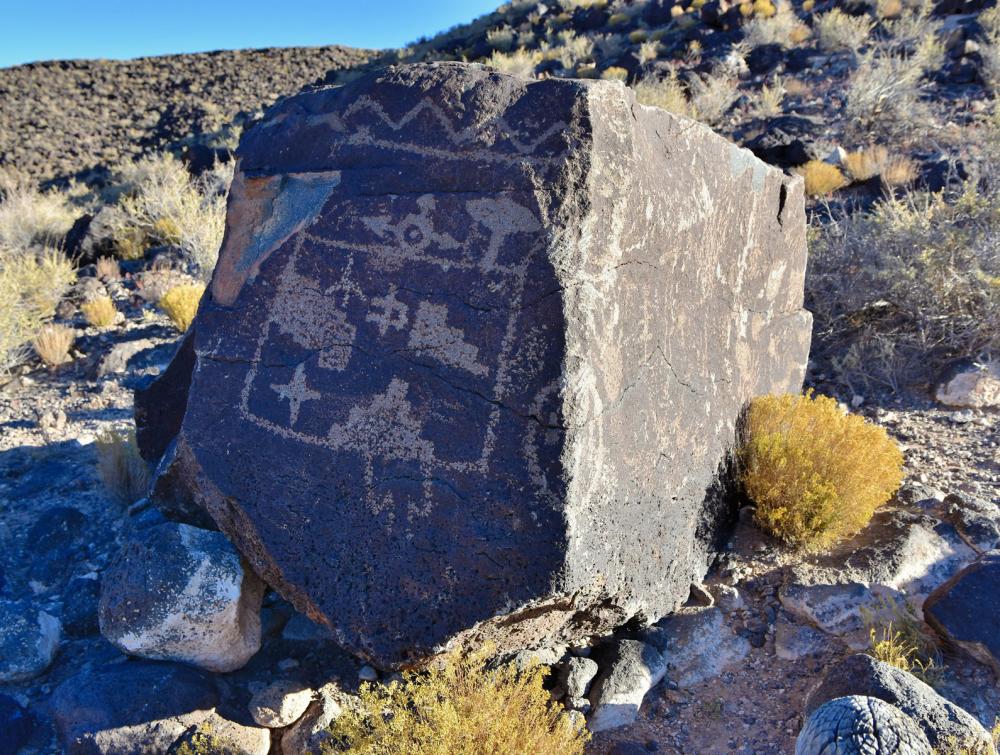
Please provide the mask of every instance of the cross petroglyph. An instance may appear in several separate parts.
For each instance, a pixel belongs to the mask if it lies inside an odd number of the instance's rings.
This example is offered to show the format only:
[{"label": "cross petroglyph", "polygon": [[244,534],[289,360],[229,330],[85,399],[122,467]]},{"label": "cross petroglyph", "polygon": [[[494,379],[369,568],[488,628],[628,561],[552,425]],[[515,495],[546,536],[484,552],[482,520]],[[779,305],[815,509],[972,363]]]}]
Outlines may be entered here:
[{"label": "cross petroglyph", "polygon": [[291,380],[288,384],[271,384],[271,389],[283,399],[289,401],[290,415],[290,425],[294,426],[298,418],[301,406],[304,402],[321,398],[322,394],[308,387],[304,373],[305,363],[298,365]]}]

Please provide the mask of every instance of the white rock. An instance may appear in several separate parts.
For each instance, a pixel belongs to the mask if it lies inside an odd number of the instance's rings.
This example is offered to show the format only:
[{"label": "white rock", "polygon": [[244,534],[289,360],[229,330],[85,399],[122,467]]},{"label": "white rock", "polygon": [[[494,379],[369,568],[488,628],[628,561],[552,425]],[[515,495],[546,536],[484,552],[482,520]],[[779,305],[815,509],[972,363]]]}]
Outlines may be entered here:
[{"label": "white rock", "polygon": [[960,372],[937,388],[936,398],[939,402],[948,406],[956,407],[986,409],[1000,409],[1000,362],[995,361],[978,367]]},{"label": "white rock", "polygon": [[60,621],[44,611],[39,610],[27,601],[0,600],[0,682],[21,682],[38,676],[50,667],[59,646],[61,629]]},{"label": "white rock", "polygon": [[653,646],[634,640],[617,640],[604,647],[600,657],[600,671],[591,689],[590,700],[593,708],[589,721],[590,731],[598,732],[630,724],[635,720],[644,697],[649,690],[661,681],[666,671],[666,664],[662,656]]},{"label": "white rock", "polygon": [[719,675],[725,668],[745,658],[750,650],[750,644],[746,639],[735,634],[726,623],[721,608],[714,607],[703,609],[687,610],[667,617],[645,632],[644,638],[663,653],[671,679],[682,687],[692,686]]},{"label": "white rock", "polygon": [[299,683],[281,679],[270,684],[253,695],[248,707],[255,722],[261,726],[272,728],[283,728],[297,721],[306,711],[313,699],[313,690]]},{"label": "white rock", "polygon": [[302,716],[284,732],[281,740],[282,750],[286,755],[305,755],[319,752],[330,737],[329,727],[342,713],[348,703],[348,697],[332,683],[325,685],[318,690],[317,699],[312,702]]}]

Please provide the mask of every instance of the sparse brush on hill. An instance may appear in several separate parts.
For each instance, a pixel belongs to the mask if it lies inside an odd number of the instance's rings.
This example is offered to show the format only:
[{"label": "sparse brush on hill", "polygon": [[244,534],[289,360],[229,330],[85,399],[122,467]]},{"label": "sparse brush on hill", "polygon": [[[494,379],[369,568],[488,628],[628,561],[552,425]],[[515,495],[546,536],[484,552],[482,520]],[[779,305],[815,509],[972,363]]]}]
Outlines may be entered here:
[{"label": "sparse brush on hill", "polygon": [[387,685],[363,685],[357,708],[349,708],[331,725],[332,743],[323,750],[327,753],[351,753],[355,755],[450,755],[454,753],[545,753],[549,755],[582,755],[589,735],[585,727],[574,722],[550,696],[542,684],[547,668],[538,665],[521,672],[513,663],[494,668],[488,666],[489,648],[465,657],[448,657],[440,667],[433,667],[427,673],[404,672],[404,681]]},{"label": "sparse brush on hill", "polygon": [[745,442],[739,454],[744,489],[756,507],[755,521],[766,531],[792,545],[810,550],[819,550],[858,532],[868,523],[876,509],[887,501],[901,484],[903,454],[882,428],[842,410],[833,398],[808,395],[763,396],[753,399],[748,410]]},{"label": "sparse brush on hill", "polygon": [[122,168],[120,181],[123,194],[118,204],[123,212],[121,224],[115,234],[119,256],[128,259],[141,258],[149,245],[172,244],[179,246],[189,254],[201,277],[207,280],[214,268],[224,231],[225,219],[225,195],[232,178],[232,164],[221,166],[197,179],[192,179],[184,165],[171,155],[167,153],[143,159]]},{"label": "sparse brush on hill", "polygon": [[1000,352],[1000,220],[1000,196],[986,181],[969,181],[961,192],[941,194],[913,192],[879,201],[870,213],[836,214],[828,223],[813,228],[807,279],[807,305],[814,315],[821,343],[842,379],[859,388],[871,384],[898,390],[910,383],[931,380],[954,359]]}]

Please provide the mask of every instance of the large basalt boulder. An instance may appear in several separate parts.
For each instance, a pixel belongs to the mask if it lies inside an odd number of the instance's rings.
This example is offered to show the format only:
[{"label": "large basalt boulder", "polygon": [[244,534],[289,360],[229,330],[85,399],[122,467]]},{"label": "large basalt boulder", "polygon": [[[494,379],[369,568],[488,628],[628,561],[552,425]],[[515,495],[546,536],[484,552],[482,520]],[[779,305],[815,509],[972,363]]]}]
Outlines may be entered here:
[{"label": "large basalt boulder", "polygon": [[859,696],[847,696],[831,700],[814,711],[805,722],[796,742],[795,755],[933,755],[933,751],[921,729],[899,709],[878,698]]},{"label": "large basalt boulder", "polygon": [[594,635],[633,618],[649,622],[679,607],[707,569],[722,522],[732,513],[724,473],[735,443],[739,414],[750,396],[800,389],[810,336],[810,315],[801,309],[805,254],[802,185],[694,122],[640,104],[617,82],[519,79],[478,66],[451,63],[391,67],[342,87],[308,90],[277,105],[242,139],[219,262],[193,328],[194,367],[174,459],[175,473],[268,582],[311,618],[329,626],[343,645],[382,666],[419,662],[449,644],[492,640],[501,651]]}]

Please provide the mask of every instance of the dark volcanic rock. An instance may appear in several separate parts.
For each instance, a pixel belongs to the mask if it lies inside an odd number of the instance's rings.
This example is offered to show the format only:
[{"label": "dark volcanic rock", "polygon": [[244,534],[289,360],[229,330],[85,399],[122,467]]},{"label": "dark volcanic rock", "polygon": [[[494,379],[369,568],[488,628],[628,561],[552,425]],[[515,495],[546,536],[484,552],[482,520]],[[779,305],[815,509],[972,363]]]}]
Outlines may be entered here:
[{"label": "dark volcanic rock", "polygon": [[923,606],[924,616],[931,627],[949,641],[967,652],[979,661],[992,667],[1000,678],[1000,551],[991,551],[966,568],[942,585],[929,596]]},{"label": "dark volcanic rock", "polygon": [[179,664],[144,662],[129,662],[86,671],[63,682],[53,696],[51,704],[52,713],[61,744],[67,753],[128,755],[141,752],[164,752],[187,730],[210,716],[219,699],[210,675]]},{"label": "dark volcanic rock", "polygon": [[878,698],[858,696],[847,696],[829,701],[815,711],[805,722],[796,742],[796,755],[887,755],[933,755],[933,751],[920,728],[897,708]]},{"label": "dark volcanic rock", "polygon": [[179,430],[187,402],[187,395],[195,360],[194,351],[194,331],[192,326],[184,335],[172,360],[166,370],[155,379],[135,391],[134,402],[134,411],[137,430],[136,439],[140,455],[149,462],[155,463],[162,457]]},{"label": "dark volcanic rock", "polygon": [[[722,522],[731,514],[719,475],[734,447],[740,410],[754,394],[799,389],[808,348],[810,316],[801,309],[806,239],[801,181],[772,169],[698,124],[636,104],[630,91],[618,83],[557,80],[530,82],[467,64],[436,64],[386,69],[345,86],[305,92],[278,105],[242,141],[219,264],[194,328],[195,366],[176,453],[193,493],[264,578],[308,616],[331,627],[342,644],[383,666],[421,660],[450,642],[492,640],[504,651],[601,633],[630,619],[653,620],[680,606],[704,573]],[[157,438],[159,429],[146,425],[139,437]]]},{"label": "dark volcanic rock", "polygon": [[34,729],[34,720],[28,712],[24,710],[18,702],[7,695],[0,693],[0,735],[5,752],[15,753],[26,743]]},{"label": "dark volcanic rock", "polygon": [[940,695],[913,675],[864,654],[854,654],[829,669],[821,683],[811,691],[806,701],[804,715],[808,716],[830,699],[853,695],[876,698],[892,704],[912,719],[923,731],[931,745],[943,747],[951,740],[986,746],[990,743],[990,736],[973,716]]}]

